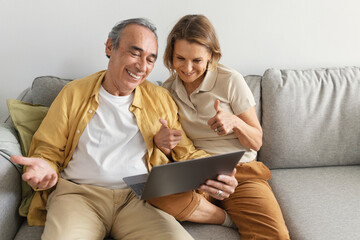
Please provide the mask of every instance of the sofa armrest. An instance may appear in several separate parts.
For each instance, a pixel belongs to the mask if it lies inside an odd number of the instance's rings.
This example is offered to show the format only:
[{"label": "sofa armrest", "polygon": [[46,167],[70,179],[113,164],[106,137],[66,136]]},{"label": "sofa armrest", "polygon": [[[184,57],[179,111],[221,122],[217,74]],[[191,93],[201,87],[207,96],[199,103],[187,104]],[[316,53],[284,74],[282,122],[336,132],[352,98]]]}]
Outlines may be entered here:
[{"label": "sofa armrest", "polygon": [[1,239],[7,240],[14,239],[17,231],[23,220],[18,213],[18,208],[20,204],[21,198],[21,176],[18,169],[16,168],[14,164],[9,161],[5,155],[4,152],[0,152],[0,225]]},{"label": "sofa armrest", "polygon": [[9,161],[10,156],[14,154],[21,155],[21,151],[16,132],[14,128],[9,124],[0,125],[0,227],[1,239],[14,239],[17,231],[23,220],[18,214],[18,210],[21,200],[21,167]]},{"label": "sofa armrest", "polygon": [[9,159],[10,158],[6,156],[17,155],[21,155],[21,149],[17,132],[16,131],[13,126],[11,120],[10,122],[2,123],[0,126],[0,151],[5,158]]}]

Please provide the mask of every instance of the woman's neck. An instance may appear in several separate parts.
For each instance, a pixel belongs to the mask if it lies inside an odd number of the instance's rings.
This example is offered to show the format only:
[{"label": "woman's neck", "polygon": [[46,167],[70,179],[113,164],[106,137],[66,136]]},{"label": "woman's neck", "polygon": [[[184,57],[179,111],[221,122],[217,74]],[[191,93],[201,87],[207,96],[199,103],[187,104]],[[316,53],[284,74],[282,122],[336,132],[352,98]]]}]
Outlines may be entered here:
[{"label": "woman's neck", "polygon": [[188,96],[190,96],[190,94],[200,86],[203,80],[204,80],[205,74],[204,75],[195,80],[196,81],[190,82],[186,82],[182,81],[185,88],[187,92]]}]

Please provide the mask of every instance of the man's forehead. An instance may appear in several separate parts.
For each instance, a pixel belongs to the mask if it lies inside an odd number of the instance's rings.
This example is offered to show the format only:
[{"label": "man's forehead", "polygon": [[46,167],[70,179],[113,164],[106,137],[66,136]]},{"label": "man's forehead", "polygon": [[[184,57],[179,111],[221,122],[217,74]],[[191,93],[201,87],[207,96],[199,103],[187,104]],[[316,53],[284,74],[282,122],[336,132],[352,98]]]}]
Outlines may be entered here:
[{"label": "man's forehead", "polygon": [[129,24],[129,25],[125,27],[121,33],[120,41],[123,39],[132,40],[130,41],[139,42],[145,41],[150,43],[153,42],[157,47],[157,40],[155,35],[151,30],[146,27],[140,25],[134,24]]},{"label": "man's forehead", "polygon": [[129,24],[122,30],[121,37],[125,36],[126,35],[130,35],[137,38],[144,36],[145,36],[148,38],[153,38],[157,43],[157,39],[154,33],[148,28],[144,26],[136,24]]},{"label": "man's forehead", "polygon": [[124,28],[121,34],[121,36],[119,44],[122,42],[127,42],[128,47],[137,46],[135,47],[142,48],[144,51],[143,47],[148,47],[155,48],[156,53],[157,51],[158,43],[155,35],[151,30],[143,26],[135,24],[130,24]]}]

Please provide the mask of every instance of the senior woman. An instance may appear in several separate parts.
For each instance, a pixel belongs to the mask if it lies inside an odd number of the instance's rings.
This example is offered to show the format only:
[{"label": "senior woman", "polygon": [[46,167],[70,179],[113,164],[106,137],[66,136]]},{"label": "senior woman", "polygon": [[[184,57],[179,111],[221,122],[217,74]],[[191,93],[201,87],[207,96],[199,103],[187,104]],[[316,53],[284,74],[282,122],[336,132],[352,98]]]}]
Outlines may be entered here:
[{"label": "senior woman", "polygon": [[[173,215],[180,221],[190,221],[206,223],[214,223],[204,218],[192,218],[191,213],[205,202],[217,205],[225,211],[225,216],[229,216],[237,227],[242,239],[289,239],[288,231],[283,218],[281,210],[268,182],[271,177],[270,171],[263,163],[256,161],[256,155],[262,144],[262,130],[256,114],[254,98],[242,75],[236,71],[218,63],[221,56],[221,51],[214,27],[204,15],[186,15],[179,20],[173,28],[168,37],[164,58],[164,62],[171,74],[170,78],[162,85],[171,93],[179,108],[179,119],[187,135],[194,143],[197,148],[202,149],[211,154],[219,154],[241,150],[247,151],[237,165],[235,176],[238,182],[234,193],[226,192],[227,183],[221,184],[221,180],[217,183],[202,186],[203,193],[196,192],[201,200],[196,204],[190,201],[183,201],[183,206],[176,205],[178,211],[174,211],[174,201],[180,202],[186,198],[186,193],[163,197],[161,201],[156,201],[154,205]],[[159,120],[163,126],[154,138],[155,143],[166,155],[171,156],[171,149],[181,140],[181,132],[168,128],[165,120]],[[188,212],[187,216],[180,216],[178,212]]]}]

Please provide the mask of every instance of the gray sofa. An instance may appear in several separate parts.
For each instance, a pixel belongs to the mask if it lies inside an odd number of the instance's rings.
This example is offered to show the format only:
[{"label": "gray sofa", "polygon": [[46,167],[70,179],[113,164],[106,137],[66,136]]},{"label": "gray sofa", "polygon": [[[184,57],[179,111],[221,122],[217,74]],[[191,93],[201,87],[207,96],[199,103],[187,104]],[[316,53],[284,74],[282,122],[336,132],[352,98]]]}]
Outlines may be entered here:
[{"label": "gray sofa", "polygon": [[[272,170],[273,177],[270,183],[282,209],[292,240],[303,240],[360,239],[360,94],[360,67],[355,67],[340,68],[297,70],[287,70],[269,69],[261,76],[252,75],[245,77],[256,98],[258,115],[264,131],[263,144],[257,159],[263,162]],[[40,239],[42,227],[29,227],[24,219],[18,215],[18,208],[21,197],[20,169],[8,161],[10,154],[21,154],[17,133],[9,118],[0,128],[0,237],[4,240]],[[22,101],[49,106],[56,95],[67,81],[53,77],[40,77],[35,79],[31,88],[25,90],[19,97]],[[197,239],[241,239],[236,230],[219,226],[189,223],[185,222],[184,227]]]}]

